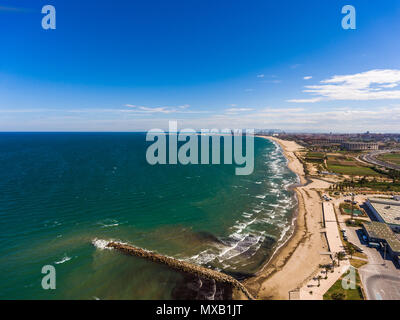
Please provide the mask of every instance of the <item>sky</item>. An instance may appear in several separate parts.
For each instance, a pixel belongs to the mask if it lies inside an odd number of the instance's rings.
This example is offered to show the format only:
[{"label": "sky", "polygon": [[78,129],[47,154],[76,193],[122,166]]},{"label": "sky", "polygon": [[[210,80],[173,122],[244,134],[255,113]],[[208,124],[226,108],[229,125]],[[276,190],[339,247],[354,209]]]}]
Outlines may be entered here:
[{"label": "sky", "polygon": [[[277,129],[293,132],[400,132],[400,0],[373,1],[355,0],[309,0],[305,1],[285,0],[150,0],[142,1],[114,0],[58,1],[19,0],[7,1],[0,0],[0,131],[144,131],[157,128],[168,129],[168,121],[177,120],[180,128],[232,128]],[[356,30],[342,29],[342,6],[351,4],[356,9]],[[42,29],[43,5],[53,5],[56,10],[56,29]]]}]

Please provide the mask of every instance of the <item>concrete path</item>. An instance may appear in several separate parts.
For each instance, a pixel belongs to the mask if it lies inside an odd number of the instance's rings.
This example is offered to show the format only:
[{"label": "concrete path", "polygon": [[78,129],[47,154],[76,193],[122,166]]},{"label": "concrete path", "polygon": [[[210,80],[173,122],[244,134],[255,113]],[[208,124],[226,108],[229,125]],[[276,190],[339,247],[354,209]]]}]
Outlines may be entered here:
[{"label": "concrete path", "polygon": [[338,228],[338,224],[335,213],[334,208],[332,203],[328,202],[324,202],[323,205],[324,218],[327,238],[330,250],[333,254],[344,251],[344,247],[341,240]]},{"label": "concrete path", "polygon": [[[346,260],[341,262],[340,266],[335,267],[334,272],[328,272],[327,279],[326,278],[325,270],[320,270],[318,274],[304,286],[300,290],[300,299],[305,300],[322,300],[324,295],[329,289],[348,269],[350,265],[349,261]],[[322,230],[326,233],[326,235],[330,252],[333,258],[335,253],[343,251],[344,247],[341,240],[338,228],[338,225],[334,209],[333,204],[329,202],[324,202],[322,205],[324,216],[325,229]],[[318,286],[318,275],[322,278],[319,282],[320,286]]]}]

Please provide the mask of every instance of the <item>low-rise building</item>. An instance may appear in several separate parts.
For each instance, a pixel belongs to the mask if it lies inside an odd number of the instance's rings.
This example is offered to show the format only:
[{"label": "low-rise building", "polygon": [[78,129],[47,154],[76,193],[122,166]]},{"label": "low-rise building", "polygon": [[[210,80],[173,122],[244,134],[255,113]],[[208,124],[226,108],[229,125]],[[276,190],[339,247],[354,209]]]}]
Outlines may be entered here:
[{"label": "low-rise building", "polygon": [[388,199],[371,198],[366,201],[367,206],[371,211],[379,222],[386,223],[392,230],[396,232],[400,232],[400,201]]},{"label": "low-rise building", "polygon": [[363,229],[370,243],[379,243],[383,245],[388,255],[390,255],[394,259],[398,261],[400,256],[400,240],[396,236],[388,225],[384,223],[378,222],[372,222],[363,224]]}]

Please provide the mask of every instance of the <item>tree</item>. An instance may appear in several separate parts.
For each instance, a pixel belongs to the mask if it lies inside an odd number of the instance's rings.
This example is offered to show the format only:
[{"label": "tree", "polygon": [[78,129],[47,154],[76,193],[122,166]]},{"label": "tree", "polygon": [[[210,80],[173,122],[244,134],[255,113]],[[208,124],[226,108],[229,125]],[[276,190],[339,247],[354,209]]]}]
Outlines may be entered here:
[{"label": "tree", "polygon": [[320,268],[325,269],[325,279],[329,278],[328,277],[328,271],[332,269],[332,265],[328,264],[324,264],[326,265],[320,265]]},{"label": "tree", "polygon": [[338,262],[338,266],[340,266],[340,260],[343,260],[344,256],[343,252],[336,252],[338,253],[334,253],[336,254],[334,255]]},{"label": "tree", "polygon": [[332,293],[332,295],[331,296],[333,300],[343,300],[345,299],[345,295],[342,293]]},{"label": "tree", "polygon": [[350,255],[350,259],[354,258],[353,257],[354,252],[355,254],[355,250],[353,246],[352,245],[348,245],[346,248],[349,255]]}]

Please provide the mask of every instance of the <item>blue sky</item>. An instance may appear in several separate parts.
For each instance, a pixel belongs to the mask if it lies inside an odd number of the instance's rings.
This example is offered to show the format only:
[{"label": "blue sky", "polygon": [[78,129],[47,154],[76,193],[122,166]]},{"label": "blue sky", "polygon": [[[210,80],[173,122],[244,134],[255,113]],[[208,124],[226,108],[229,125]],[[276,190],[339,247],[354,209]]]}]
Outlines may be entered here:
[{"label": "blue sky", "polygon": [[[110,1],[92,0],[0,1],[0,131],[136,131],[168,127],[168,120],[178,120],[181,128],[274,128],[294,131],[333,132],[400,132],[400,2],[396,0],[374,1],[328,1],[322,0],[294,1],[210,0]],[[342,6],[352,4],[357,11],[357,30],[345,30],[341,28]],[[56,30],[44,30],[41,26],[41,7],[51,3],[56,9]]]}]

